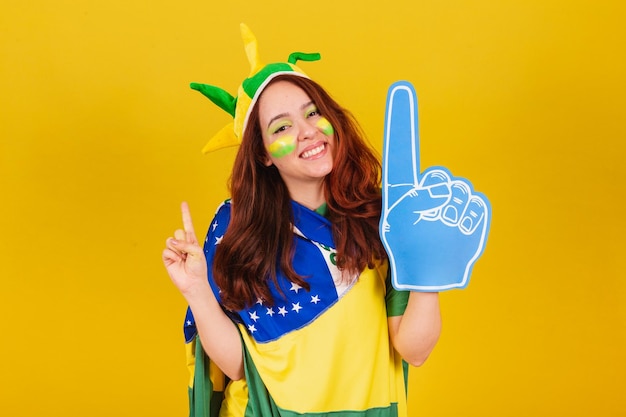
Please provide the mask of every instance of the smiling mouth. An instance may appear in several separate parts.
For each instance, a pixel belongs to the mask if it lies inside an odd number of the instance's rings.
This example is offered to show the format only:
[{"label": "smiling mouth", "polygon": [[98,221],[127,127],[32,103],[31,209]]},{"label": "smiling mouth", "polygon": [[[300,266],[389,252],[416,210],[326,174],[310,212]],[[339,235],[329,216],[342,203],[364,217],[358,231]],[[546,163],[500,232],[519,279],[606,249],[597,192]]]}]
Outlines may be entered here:
[{"label": "smiling mouth", "polygon": [[326,143],[324,143],[312,149],[306,151],[302,153],[300,157],[306,159],[306,158],[310,158],[314,156],[319,154],[325,149]]}]

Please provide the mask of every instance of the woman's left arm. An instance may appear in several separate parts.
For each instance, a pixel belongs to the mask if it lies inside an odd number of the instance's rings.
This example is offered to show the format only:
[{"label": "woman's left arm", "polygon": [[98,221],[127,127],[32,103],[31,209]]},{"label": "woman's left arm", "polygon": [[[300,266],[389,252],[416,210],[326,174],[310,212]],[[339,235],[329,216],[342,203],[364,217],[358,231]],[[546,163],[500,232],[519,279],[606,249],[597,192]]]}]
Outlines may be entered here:
[{"label": "woman's left arm", "polygon": [[435,292],[411,292],[404,314],[400,316],[393,316],[388,318],[390,336],[393,346],[406,362],[414,366],[419,366],[423,364],[430,354],[438,341],[441,330],[441,317],[439,303],[439,294]]}]

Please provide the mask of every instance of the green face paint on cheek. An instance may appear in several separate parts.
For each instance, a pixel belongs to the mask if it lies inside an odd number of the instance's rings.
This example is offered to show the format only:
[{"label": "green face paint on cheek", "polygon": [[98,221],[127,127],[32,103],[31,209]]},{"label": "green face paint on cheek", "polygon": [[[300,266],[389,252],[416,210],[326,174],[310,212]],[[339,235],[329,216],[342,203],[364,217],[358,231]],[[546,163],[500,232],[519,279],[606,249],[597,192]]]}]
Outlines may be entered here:
[{"label": "green face paint on cheek", "polygon": [[333,127],[327,119],[323,117],[321,117],[318,121],[316,125],[324,134],[328,136],[334,134],[334,129]]},{"label": "green face paint on cheek", "polygon": [[285,136],[278,139],[269,145],[267,149],[271,156],[278,158],[283,157],[291,153],[295,150],[296,146],[296,142],[295,137],[291,136]]}]

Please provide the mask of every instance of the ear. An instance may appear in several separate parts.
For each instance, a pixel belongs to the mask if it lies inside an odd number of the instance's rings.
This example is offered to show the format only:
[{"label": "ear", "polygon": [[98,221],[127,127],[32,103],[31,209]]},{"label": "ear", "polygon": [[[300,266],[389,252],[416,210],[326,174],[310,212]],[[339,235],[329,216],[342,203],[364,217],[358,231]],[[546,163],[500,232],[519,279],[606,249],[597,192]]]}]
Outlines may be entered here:
[{"label": "ear", "polygon": [[268,154],[266,152],[265,157],[265,159],[264,163],[266,167],[269,167],[273,165],[273,163],[270,158]]}]

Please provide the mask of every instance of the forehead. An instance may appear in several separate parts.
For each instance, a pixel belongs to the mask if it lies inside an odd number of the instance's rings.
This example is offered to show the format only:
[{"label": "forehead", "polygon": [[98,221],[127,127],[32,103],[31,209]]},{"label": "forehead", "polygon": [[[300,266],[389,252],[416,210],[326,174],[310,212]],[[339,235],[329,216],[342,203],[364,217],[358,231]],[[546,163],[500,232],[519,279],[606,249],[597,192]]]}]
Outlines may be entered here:
[{"label": "forehead", "polygon": [[311,99],[305,91],[296,85],[286,81],[278,81],[271,84],[264,90],[259,99],[259,116],[262,120],[268,117],[273,117],[278,114],[287,113],[291,113],[295,111],[300,111],[302,106],[304,106],[311,102]]}]

